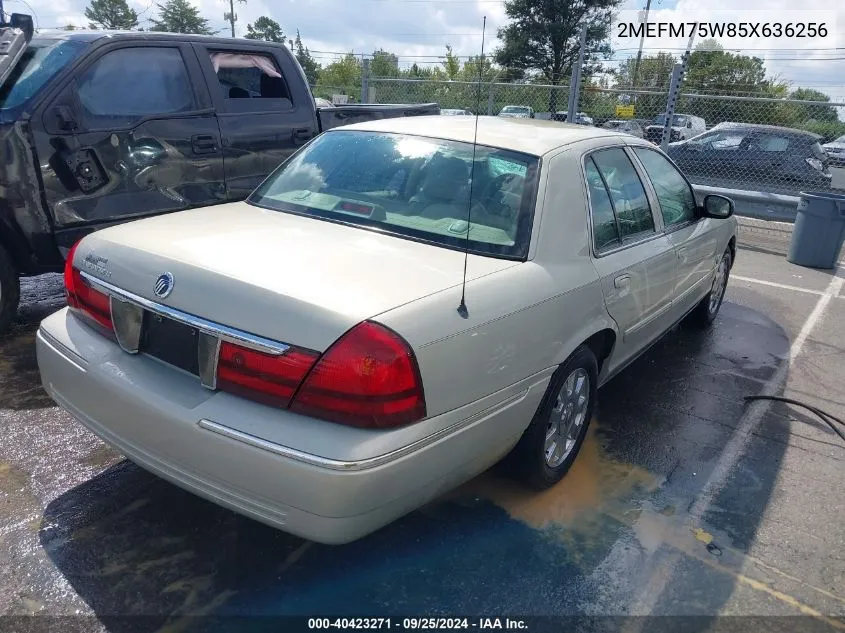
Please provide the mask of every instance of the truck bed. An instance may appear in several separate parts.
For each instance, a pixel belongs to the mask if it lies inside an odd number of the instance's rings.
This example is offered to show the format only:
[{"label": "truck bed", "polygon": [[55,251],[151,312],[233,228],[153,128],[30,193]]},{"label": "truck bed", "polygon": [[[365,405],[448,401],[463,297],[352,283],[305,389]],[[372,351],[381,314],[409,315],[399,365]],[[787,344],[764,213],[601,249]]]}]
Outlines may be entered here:
[{"label": "truck bed", "polygon": [[366,104],[344,105],[328,108],[316,108],[321,131],[325,131],[337,127],[349,124],[381,119],[413,116],[432,115],[440,114],[440,106],[434,102],[426,104]]}]

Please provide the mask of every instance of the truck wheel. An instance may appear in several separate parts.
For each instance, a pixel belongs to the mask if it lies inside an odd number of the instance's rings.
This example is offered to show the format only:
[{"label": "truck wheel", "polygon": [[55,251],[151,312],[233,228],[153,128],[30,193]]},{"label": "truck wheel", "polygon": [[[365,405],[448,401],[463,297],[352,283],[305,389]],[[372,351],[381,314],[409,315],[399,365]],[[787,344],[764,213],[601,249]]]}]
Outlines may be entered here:
[{"label": "truck wheel", "polygon": [[19,277],[10,257],[4,248],[0,245],[0,336],[4,335],[16,315],[19,302]]},{"label": "truck wheel", "polygon": [[515,476],[528,485],[538,490],[547,489],[561,480],[574,462],[584,440],[593,412],[597,394],[598,368],[596,357],[588,347],[580,346],[554,373],[543,399],[531,423],[507,460]]}]

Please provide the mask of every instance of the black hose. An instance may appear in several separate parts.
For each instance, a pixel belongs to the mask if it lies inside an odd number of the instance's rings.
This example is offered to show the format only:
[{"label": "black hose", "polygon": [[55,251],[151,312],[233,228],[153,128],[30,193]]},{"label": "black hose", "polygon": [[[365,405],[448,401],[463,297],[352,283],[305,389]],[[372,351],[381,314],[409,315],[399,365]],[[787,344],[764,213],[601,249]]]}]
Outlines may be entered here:
[{"label": "black hose", "polygon": [[845,427],[845,421],[816,407],[807,404],[800,401],[784,397],[778,396],[756,395],[758,396],[744,396],[745,401],[767,400],[783,402],[799,406],[804,408],[814,413],[826,423],[845,442],[845,434],[833,423],[835,422]]}]

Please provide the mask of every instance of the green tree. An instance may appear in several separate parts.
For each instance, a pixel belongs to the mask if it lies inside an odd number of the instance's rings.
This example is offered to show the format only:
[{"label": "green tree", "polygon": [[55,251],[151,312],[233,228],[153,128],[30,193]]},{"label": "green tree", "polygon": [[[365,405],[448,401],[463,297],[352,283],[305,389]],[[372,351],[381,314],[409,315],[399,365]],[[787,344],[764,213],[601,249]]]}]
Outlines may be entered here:
[{"label": "green tree", "polygon": [[[839,119],[836,110],[833,106],[829,106],[813,104],[792,104],[797,111],[797,117],[802,122],[813,120],[821,122],[837,122]],[[817,90],[803,88],[799,88],[790,93],[789,98],[795,100],[808,101],[829,102],[831,97]]]},{"label": "green tree", "polygon": [[255,20],[254,24],[248,24],[245,39],[262,40],[273,42],[284,42],[284,34],[279,23],[266,16],[261,16]]},{"label": "green tree", "polygon": [[[668,88],[673,67],[679,60],[669,53],[661,52],[655,55],[648,55],[641,58],[638,70],[636,66],[636,59],[630,58],[622,63],[616,73],[616,87],[637,89],[660,93],[664,91],[668,93]],[[635,108],[635,118],[651,118],[665,111],[667,102],[667,94],[639,94],[632,92],[629,96]],[[633,85],[636,76],[636,85]]]},{"label": "green tree", "polygon": [[453,52],[452,46],[447,44],[446,47],[446,55],[444,61],[441,63],[447,78],[453,81],[458,79],[461,69],[461,64],[459,59]]},{"label": "green tree", "polygon": [[[608,39],[613,11],[623,0],[505,0],[505,12],[509,21],[507,25],[499,29],[498,35],[503,44],[495,53],[496,62],[505,67],[522,73],[528,71],[542,74],[548,84],[558,85],[570,75],[572,66],[578,61],[580,29],[586,24],[587,30],[584,76],[588,77],[597,69],[599,57],[610,53]],[[551,89],[550,93],[549,106],[550,111],[556,111],[558,90]]]},{"label": "green tree", "polygon": [[320,72],[318,83],[318,88],[327,88],[347,94],[355,94],[360,91],[361,81],[361,62],[360,57],[351,52],[341,58],[331,63],[324,67]]},{"label": "green tree", "polygon": [[[729,95],[760,97],[777,97],[784,96],[780,83],[768,77],[762,58],[726,52],[719,46],[713,47],[706,41],[700,44],[689,58],[683,88],[683,94]],[[778,125],[783,124],[783,115],[778,103],[746,101],[735,99],[714,100],[710,99],[681,98],[676,111],[701,116],[710,124],[728,121]]]},{"label": "green tree", "polygon": [[198,9],[187,0],[168,0],[163,4],[157,4],[160,11],[159,18],[153,20],[152,31],[181,33],[188,34],[199,34],[212,35],[217,32],[212,30],[208,27],[208,20],[201,17]]},{"label": "green tree", "polygon": [[373,58],[370,63],[370,72],[373,77],[379,77],[394,78],[399,77],[400,73],[399,68],[399,61],[396,55],[382,49],[379,49],[373,52]]},{"label": "green tree", "polygon": [[85,8],[84,13],[87,19],[91,21],[94,26],[98,25],[104,29],[117,30],[128,30],[136,28],[138,24],[138,16],[136,11],[130,8],[125,0],[92,0],[89,6]]},{"label": "green tree", "polygon": [[303,45],[298,28],[295,43],[295,55],[307,78],[309,85],[313,85],[317,84],[320,72],[320,66],[310,53],[309,49]]},{"label": "green tree", "polygon": [[79,28],[74,25],[70,23],[69,23],[62,27],[62,30],[67,31],[74,31],[78,29]]}]

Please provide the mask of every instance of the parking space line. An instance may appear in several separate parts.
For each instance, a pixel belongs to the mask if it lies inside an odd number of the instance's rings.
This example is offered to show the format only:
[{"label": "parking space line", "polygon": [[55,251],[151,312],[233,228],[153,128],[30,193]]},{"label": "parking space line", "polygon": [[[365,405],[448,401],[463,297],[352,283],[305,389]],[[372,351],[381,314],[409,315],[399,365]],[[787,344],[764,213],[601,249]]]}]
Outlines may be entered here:
[{"label": "parking space line", "polygon": [[812,294],[819,296],[826,294],[822,291],[785,284],[739,276],[735,275],[731,275],[730,279],[733,280],[749,283],[754,283],[787,290]]},{"label": "parking space line", "polygon": [[[759,400],[751,403],[724,448],[713,470],[702,488],[702,492],[694,502],[690,504],[688,512],[691,528],[700,527],[703,517],[715,497],[720,493],[754,435],[754,431],[770,409],[772,401]],[[845,283],[845,278],[834,277],[820,297],[790,347],[788,358],[762,387],[761,395],[777,395],[786,383],[790,371],[810,335],[832,300],[838,296]],[[629,610],[630,615],[651,615],[682,556],[678,551],[672,551],[658,566]]]}]

